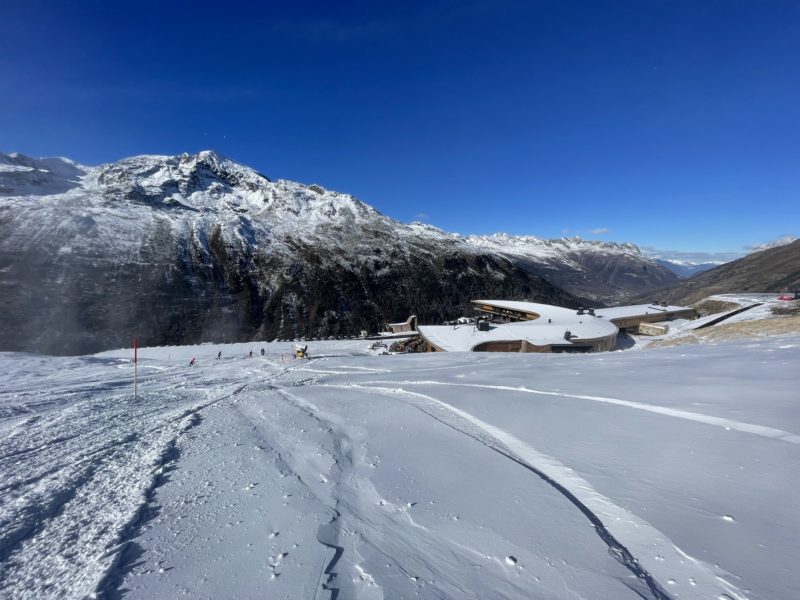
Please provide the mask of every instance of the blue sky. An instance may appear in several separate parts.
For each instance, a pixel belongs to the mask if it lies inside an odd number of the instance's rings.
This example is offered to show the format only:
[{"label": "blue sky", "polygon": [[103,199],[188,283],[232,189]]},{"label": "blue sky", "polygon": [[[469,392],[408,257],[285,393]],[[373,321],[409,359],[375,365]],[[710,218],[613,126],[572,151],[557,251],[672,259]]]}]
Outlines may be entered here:
[{"label": "blue sky", "polygon": [[800,2],[768,0],[672,1],[663,0],[571,1],[351,2],[39,2],[33,0],[4,5],[0,33],[0,150],[39,156],[63,155],[91,165],[144,153],[167,154],[213,149],[273,177],[312,183],[353,194],[392,217],[406,221],[419,219],[460,234],[502,232],[553,237],[568,235],[633,242],[644,246],[682,251],[731,252],[787,234],[800,235]]}]

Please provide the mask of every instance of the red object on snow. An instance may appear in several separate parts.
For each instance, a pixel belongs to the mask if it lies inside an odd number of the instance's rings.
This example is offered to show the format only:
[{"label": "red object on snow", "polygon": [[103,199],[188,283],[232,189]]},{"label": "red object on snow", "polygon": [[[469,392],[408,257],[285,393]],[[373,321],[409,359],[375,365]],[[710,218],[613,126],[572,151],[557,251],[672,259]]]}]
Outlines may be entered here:
[{"label": "red object on snow", "polygon": [[777,298],[778,300],[787,301],[791,301],[796,299],[792,296],[786,295],[782,295]]}]

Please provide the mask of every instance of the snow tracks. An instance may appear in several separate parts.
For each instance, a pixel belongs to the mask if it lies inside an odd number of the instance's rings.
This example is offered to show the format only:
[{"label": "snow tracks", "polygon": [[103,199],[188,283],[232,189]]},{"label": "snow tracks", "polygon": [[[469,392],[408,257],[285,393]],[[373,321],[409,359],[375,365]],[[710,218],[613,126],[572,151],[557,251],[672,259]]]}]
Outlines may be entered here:
[{"label": "snow tracks", "polygon": [[[321,387],[376,393],[410,404],[444,424],[472,438],[516,463],[548,483],[587,518],[612,555],[645,585],[650,597],[656,600],[668,600],[672,598],[742,600],[746,598],[745,594],[721,576],[720,571],[687,555],[659,530],[602,494],[571,468],[504,430],[433,396],[404,389],[404,385],[434,386],[451,384],[428,381],[404,381],[379,380],[353,384],[320,383]],[[686,419],[794,443],[797,437],[780,430],[677,410],[601,397],[579,395],[580,399],[620,405],[673,417]],[[566,395],[526,389],[464,384],[469,387],[549,395]],[[677,585],[681,591],[669,589]]]},{"label": "snow tracks", "polygon": [[135,403],[129,396],[111,393],[101,388],[61,410],[47,412],[19,422],[0,443],[0,597],[21,599],[96,597],[114,578],[114,570],[129,534],[133,530],[155,487],[163,478],[175,456],[176,439],[201,421],[199,410],[233,393],[235,388],[224,389],[216,398],[200,390],[174,388],[143,397]]}]

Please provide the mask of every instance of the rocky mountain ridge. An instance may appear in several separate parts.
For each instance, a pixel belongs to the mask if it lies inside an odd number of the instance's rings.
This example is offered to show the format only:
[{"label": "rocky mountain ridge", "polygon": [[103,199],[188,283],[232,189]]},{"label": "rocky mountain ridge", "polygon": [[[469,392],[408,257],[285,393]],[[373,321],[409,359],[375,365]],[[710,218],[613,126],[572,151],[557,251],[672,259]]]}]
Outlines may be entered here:
[{"label": "rocky mountain ridge", "polygon": [[66,159],[33,159],[20,154],[0,155],[0,295],[7,309],[1,318],[6,337],[1,348],[72,354],[127,344],[134,333],[153,344],[222,340],[351,334],[417,313],[421,321],[435,322],[463,314],[472,298],[483,296],[507,297],[575,306],[583,302],[575,294],[598,301],[612,299],[669,282],[670,274],[645,257],[633,245],[506,236],[460,236],[420,223],[404,224],[389,218],[352,196],[311,185],[272,179],[211,151],[173,156],[138,156],[98,167],[87,167]]},{"label": "rocky mountain ridge", "polygon": [[548,240],[530,236],[513,236],[506,234],[497,234],[489,236],[471,236],[465,239],[478,247],[508,257],[527,270],[543,277],[566,290],[599,304],[620,303],[626,301],[631,295],[647,290],[672,284],[678,281],[678,276],[647,256],[634,244],[589,240],[584,240],[579,237],[567,237]]}]

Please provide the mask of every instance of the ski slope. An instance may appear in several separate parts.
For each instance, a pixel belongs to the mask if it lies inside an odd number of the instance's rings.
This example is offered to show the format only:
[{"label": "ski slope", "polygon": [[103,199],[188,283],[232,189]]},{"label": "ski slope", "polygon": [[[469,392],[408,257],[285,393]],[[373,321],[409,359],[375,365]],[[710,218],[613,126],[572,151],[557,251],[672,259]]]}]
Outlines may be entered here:
[{"label": "ski slope", "polygon": [[701,346],[587,355],[444,354],[371,356],[365,342],[312,342],[310,360],[292,360],[289,344],[239,344],[140,349],[139,399],[133,400],[131,350],[70,358],[0,353],[0,597],[9,598],[415,598],[790,599],[796,597],[800,531],[796,499],[800,485],[800,338],[792,336]]}]

